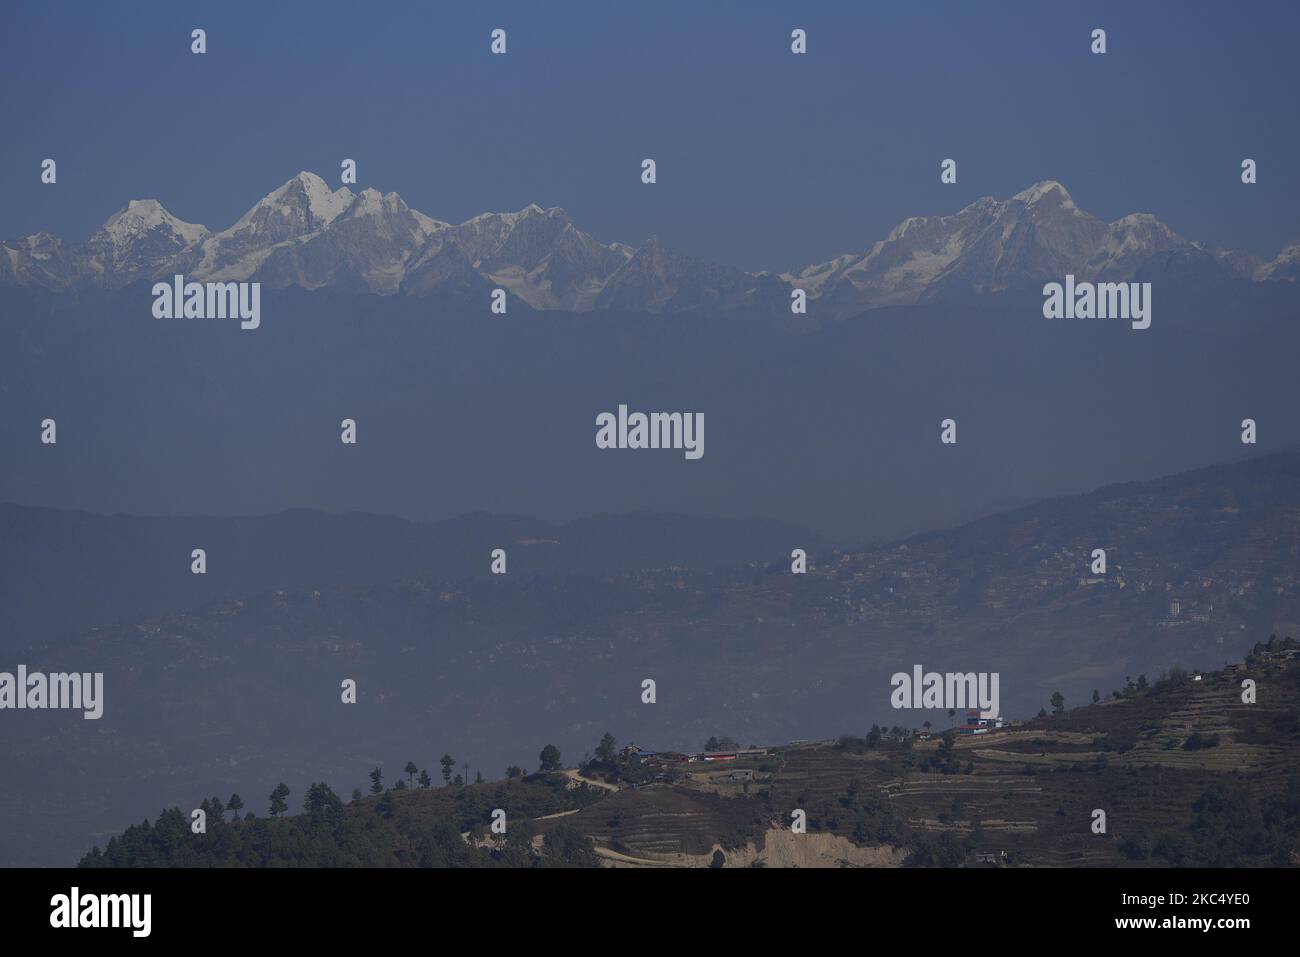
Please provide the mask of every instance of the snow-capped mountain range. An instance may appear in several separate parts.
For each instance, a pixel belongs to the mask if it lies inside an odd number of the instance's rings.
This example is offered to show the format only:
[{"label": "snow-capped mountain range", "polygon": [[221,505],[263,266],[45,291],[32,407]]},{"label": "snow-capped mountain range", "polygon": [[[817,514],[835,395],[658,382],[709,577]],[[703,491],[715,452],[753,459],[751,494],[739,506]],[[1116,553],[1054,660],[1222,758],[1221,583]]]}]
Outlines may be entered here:
[{"label": "snow-capped mountain range", "polygon": [[986,196],[952,215],[908,218],[869,249],[786,273],[750,273],[705,262],[672,250],[654,238],[639,247],[599,242],[577,228],[562,209],[532,205],[514,213],[485,213],[455,226],[409,208],[396,193],[331,188],[315,173],[302,172],[262,199],[231,226],[219,232],[178,219],[154,200],[132,200],[79,246],[42,232],[0,244],[0,281],[63,290],[86,286],[113,288],[178,273],[197,280],[257,280],[271,287],[340,287],[386,295],[477,295],[499,286],[537,310],[664,312],[750,308],[787,311],[792,288],[806,289],[810,313],[837,318],[881,306],[950,299],[1060,280],[1068,272],[1087,280],[1126,281],[1176,271],[1255,280],[1295,282],[1300,276],[1300,240],[1290,243],[1271,261],[1186,240],[1150,214],[1138,213],[1107,223],[1079,209],[1061,183],[1045,180],[1002,202]]}]

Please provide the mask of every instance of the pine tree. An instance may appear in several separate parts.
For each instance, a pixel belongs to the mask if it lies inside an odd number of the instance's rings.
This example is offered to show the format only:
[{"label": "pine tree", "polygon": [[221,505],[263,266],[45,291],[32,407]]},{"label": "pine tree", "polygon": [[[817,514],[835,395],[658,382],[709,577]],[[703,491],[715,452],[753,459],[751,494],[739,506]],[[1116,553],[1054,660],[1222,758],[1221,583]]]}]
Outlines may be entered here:
[{"label": "pine tree", "polygon": [[270,799],[270,813],[273,818],[285,812],[288,808],[286,800],[290,793],[290,789],[282,782],[271,792]]},{"label": "pine tree", "polygon": [[451,756],[445,753],[440,760],[441,771],[445,784],[450,784],[452,772],[455,766],[455,759]]},{"label": "pine tree", "polygon": [[377,767],[370,772],[370,776],[372,783],[370,787],[371,793],[378,794],[384,791],[382,780],[382,772],[381,768]]},{"label": "pine tree", "polygon": [[325,782],[311,784],[304,802],[304,810],[310,814],[316,814],[328,810],[340,810],[343,806],[341,800]]},{"label": "pine tree", "polygon": [[408,761],[403,771],[408,774],[408,782],[412,787],[414,784],[414,776],[419,770],[413,761]]},{"label": "pine tree", "polygon": [[421,788],[428,788],[432,785],[432,780],[427,770],[421,770],[419,775],[418,782]]},{"label": "pine tree", "polygon": [[239,811],[244,807],[242,800],[238,794],[234,793],[230,798],[226,808],[233,812],[233,819],[238,821],[239,815]]}]

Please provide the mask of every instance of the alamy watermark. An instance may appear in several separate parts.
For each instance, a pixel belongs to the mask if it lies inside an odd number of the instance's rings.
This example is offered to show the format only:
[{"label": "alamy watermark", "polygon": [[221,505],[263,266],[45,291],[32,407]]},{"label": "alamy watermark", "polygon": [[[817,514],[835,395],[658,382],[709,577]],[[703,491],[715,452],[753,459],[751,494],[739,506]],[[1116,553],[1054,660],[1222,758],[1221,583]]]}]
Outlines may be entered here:
[{"label": "alamy watermark", "polygon": [[54,928],[130,928],[135,938],[149,937],[151,930],[151,894],[82,894],[77,886],[72,886],[69,894],[56,894],[51,899],[50,925]]},{"label": "alamy watermark", "polygon": [[52,673],[28,672],[27,666],[19,664],[15,673],[0,672],[0,709],[79,709],[84,711],[83,719],[98,720],[103,714],[103,673]]},{"label": "alamy watermark", "polygon": [[633,412],[629,414],[627,405],[619,404],[617,414],[602,411],[596,418],[596,446],[603,449],[683,449],[687,460],[700,459],[704,453],[704,414],[700,412],[655,412],[649,413]]},{"label": "alamy watermark", "polygon": [[183,274],[175,274],[172,282],[156,282],[152,288],[154,317],[160,319],[188,318],[207,319],[239,318],[241,329],[256,330],[260,324],[260,282],[186,282]]},{"label": "alamy watermark", "polygon": [[999,690],[999,673],[948,673],[924,672],[921,664],[915,664],[911,674],[900,672],[891,676],[891,706],[896,709],[937,709],[960,710],[978,707],[982,718],[995,719],[1000,717]]},{"label": "alamy watermark", "polygon": [[1151,325],[1151,282],[1106,282],[1102,283],[1082,282],[1076,283],[1074,275],[1068,274],[1064,283],[1047,283],[1043,288],[1044,301],[1043,314],[1045,318],[1086,319],[1115,319],[1130,320],[1133,329],[1144,330]]}]

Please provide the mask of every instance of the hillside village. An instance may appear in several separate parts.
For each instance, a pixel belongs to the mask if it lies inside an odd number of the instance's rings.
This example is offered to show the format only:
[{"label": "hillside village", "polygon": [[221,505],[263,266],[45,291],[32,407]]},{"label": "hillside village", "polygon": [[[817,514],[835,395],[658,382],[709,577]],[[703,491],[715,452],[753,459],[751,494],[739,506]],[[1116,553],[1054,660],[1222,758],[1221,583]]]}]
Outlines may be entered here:
[{"label": "hillside village", "polygon": [[[1150,683],[1116,690],[1096,704],[1030,720],[1001,722],[972,713],[947,731],[875,727],[863,738],[681,754],[659,753],[629,743],[612,766],[593,759],[581,773],[605,783],[618,780],[620,813],[610,816],[609,799],[573,814],[568,823],[589,834],[609,866],[871,866],[884,863],[908,866],[1219,864],[1300,864],[1300,643],[1274,638],[1257,646],[1246,662],[1211,673],[1173,671]],[[1219,834],[1215,811],[1227,797],[1247,804],[1246,820],[1232,820],[1229,835]],[[785,806],[807,811],[807,834],[792,834]],[[1253,675],[1262,695],[1254,705],[1240,702],[1241,681]],[[1092,833],[1093,811],[1107,810],[1107,833]],[[706,848],[700,842],[710,820],[718,838]]]}]

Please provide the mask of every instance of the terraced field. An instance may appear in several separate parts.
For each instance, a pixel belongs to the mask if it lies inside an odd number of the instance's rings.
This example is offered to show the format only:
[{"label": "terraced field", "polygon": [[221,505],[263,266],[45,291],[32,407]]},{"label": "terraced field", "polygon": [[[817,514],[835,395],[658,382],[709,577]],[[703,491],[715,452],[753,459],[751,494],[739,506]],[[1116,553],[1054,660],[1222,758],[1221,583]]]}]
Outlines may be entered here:
[{"label": "terraced field", "polygon": [[726,797],[688,788],[666,787],[649,787],[642,789],[620,791],[569,817],[566,822],[591,837],[597,846],[639,857],[709,854],[715,845],[731,836],[746,835],[765,826],[766,809],[759,801],[742,797]]},{"label": "terraced field", "polygon": [[[1245,855],[1238,863],[1300,863],[1300,659],[1288,651],[1256,653],[1247,663],[1196,679],[1180,675],[1141,692],[982,735],[869,743],[859,739],[775,748],[766,755],[731,766],[665,765],[661,781],[612,794],[564,819],[592,838],[609,863],[621,866],[702,866],[720,849],[728,865],[858,866],[900,863],[964,865],[999,863],[1039,866],[1115,866],[1223,863],[1224,855]],[[802,855],[775,847],[802,836],[788,833],[794,809],[806,811],[808,832],[827,842],[824,853]],[[1256,681],[1256,703],[1242,702],[1242,681]],[[1105,833],[1093,832],[1095,810],[1105,811]],[[753,771],[751,780],[732,780],[735,767]],[[875,856],[852,853],[852,849],[877,849]]]}]

